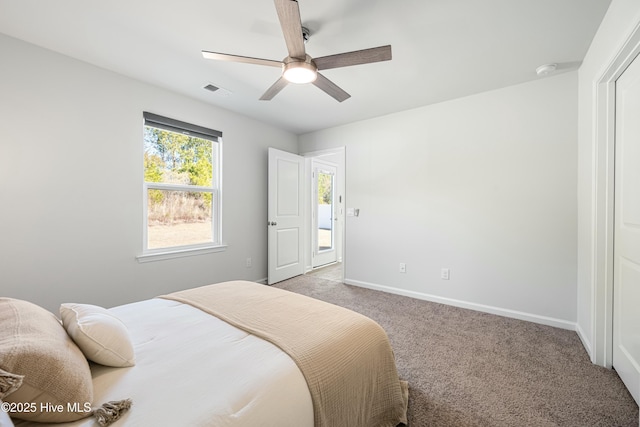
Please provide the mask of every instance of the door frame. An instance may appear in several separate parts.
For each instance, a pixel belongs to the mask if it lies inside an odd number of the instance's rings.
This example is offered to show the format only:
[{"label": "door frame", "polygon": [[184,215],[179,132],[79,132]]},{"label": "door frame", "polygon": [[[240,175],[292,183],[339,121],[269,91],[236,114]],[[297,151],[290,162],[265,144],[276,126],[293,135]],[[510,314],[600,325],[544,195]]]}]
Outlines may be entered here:
[{"label": "door frame", "polygon": [[346,251],[346,220],[345,222],[347,196],[346,191],[346,146],[332,148],[300,153],[306,160],[306,178],[309,185],[305,186],[307,189],[307,194],[305,206],[305,216],[309,219],[305,222],[308,228],[305,234],[306,240],[304,244],[305,252],[305,273],[312,270],[312,252],[313,247],[312,238],[312,216],[311,211],[312,195],[312,181],[311,170],[312,158],[320,158],[332,155],[338,155],[341,161],[337,163],[338,195],[342,195],[342,201],[338,204],[343,210],[337,212],[336,216],[338,225],[341,229],[341,234],[337,249],[337,260],[342,263],[342,280],[344,280],[347,262]]},{"label": "door frame", "polygon": [[639,22],[595,82],[594,130],[592,200],[590,217],[595,231],[591,236],[592,250],[590,254],[592,270],[591,279],[591,316],[592,323],[591,362],[611,369],[613,354],[613,284],[614,256],[613,252],[614,214],[615,132],[615,82],[640,53],[640,24]]}]

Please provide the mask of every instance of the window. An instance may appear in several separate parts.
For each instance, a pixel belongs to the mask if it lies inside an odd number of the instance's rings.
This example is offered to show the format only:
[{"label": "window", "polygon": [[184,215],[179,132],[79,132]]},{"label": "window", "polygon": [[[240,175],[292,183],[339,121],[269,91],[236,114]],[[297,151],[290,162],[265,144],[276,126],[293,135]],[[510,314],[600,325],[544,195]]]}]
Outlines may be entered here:
[{"label": "window", "polygon": [[144,199],[145,203],[143,255],[137,258],[141,260],[152,260],[223,249],[221,238],[220,202],[221,198],[221,132],[149,113],[144,111]]}]

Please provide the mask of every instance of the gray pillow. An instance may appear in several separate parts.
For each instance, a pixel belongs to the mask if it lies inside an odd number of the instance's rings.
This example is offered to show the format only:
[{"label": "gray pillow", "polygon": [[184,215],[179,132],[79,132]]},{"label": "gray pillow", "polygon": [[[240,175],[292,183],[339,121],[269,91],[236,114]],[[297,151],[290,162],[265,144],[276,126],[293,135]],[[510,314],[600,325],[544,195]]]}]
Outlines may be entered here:
[{"label": "gray pillow", "polygon": [[[22,403],[25,411],[9,413],[14,418],[40,422],[67,422],[87,417],[91,412],[85,412],[85,402],[89,408],[93,401],[93,385],[88,363],[82,352],[67,334],[60,322],[52,313],[30,302],[8,298],[0,298],[0,369],[18,376],[23,376],[22,383],[16,390],[2,398],[6,402]],[[42,411],[43,406],[52,409]]]}]

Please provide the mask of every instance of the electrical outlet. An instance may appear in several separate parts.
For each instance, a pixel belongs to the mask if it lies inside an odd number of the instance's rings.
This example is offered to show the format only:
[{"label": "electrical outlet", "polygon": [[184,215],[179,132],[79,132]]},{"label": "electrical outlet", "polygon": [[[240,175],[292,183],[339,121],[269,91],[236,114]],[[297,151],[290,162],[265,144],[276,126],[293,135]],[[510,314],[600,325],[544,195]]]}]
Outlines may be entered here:
[{"label": "electrical outlet", "polygon": [[246,268],[251,268],[252,266],[252,258],[248,257],[246,260]]},{"label": "electrical outlet", "polygon": [[450,278],[450,269],[446,268],[442,268],[441,271],[441,279],[445,280],[449,280]]},{"label": "electrical outlet", "polygon": [[404,263],[400,263],[399,266],[399,272],[402,273],[406,273],[406,264]]}]

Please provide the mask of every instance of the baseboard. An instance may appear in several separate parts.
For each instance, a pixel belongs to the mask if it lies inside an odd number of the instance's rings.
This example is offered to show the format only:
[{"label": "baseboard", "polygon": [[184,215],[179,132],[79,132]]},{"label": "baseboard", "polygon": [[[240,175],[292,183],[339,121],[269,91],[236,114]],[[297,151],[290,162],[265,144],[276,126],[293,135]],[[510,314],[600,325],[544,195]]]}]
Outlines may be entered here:
[{"label": "baseboard", "polygon": [[584,347],[586,351],[589,356],[590,360],[595,360],[593,359],[592,348],[591,343],[587,336],[581,327],[579,323],[576,323],[576,332]]},{"label": "baseboard", "polygon": [[560,319],[523,312],[496,307],[443,297],[412,291],[406,290],[345,278],[343,283],[356,286],[414,298],[458,307],[502,316],[560,328],[568,330],[577,331],[577,323]]}]

